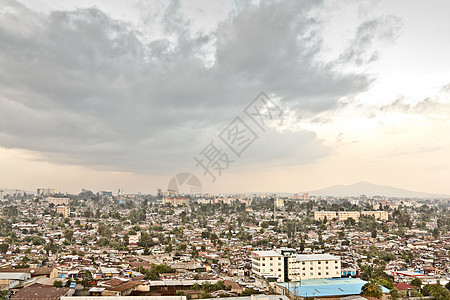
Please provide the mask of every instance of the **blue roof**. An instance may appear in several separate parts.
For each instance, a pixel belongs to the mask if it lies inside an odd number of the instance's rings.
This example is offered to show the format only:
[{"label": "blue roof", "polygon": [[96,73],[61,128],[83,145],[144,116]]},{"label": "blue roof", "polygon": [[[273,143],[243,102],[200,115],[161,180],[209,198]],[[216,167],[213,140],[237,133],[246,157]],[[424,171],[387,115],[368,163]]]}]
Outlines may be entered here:
[{"label": "blue roof", "polygon": [[[361,294],[361,287],[368,282],[360,279],[348,278],[333,278],[331,279],[314,279],[302,280],[301,282],[279,283],[276,284],[284,287],[294,294],[301,297],[321,297],[334,296],[357,295]],[[383,293],[389,293],[389,290],[383,287],[382,288]]]}]

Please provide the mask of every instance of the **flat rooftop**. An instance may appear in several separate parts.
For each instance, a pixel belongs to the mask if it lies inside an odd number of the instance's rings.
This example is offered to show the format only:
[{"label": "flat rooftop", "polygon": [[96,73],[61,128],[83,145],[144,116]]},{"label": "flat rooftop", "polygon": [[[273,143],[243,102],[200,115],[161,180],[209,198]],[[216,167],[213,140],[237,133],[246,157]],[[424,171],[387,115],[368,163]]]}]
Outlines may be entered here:
[{"label": "flat rooftop", "polygon": [[[295,295],[302,297],[326,297],[337,296],[360,295],[362,286],[368,282],[360,279],[350,278],[334,278],[332,279],[314,279],[302,280],[301,282],[279,283],[275,284],[285,288]],[[389,290],[383,287],[382,288],[383,293],[389,293]]]},{"label": "flat rooftop", "polygon": [[311,261],[330,260],[340,260],[340,258],[341,257],[328,254],[296,254],[295,257],[296,257],[296,261]]},{"label": "flat rooftop", "polygon": [[270,250],[266,251],[252,251],[252,255],[254,255],[258,257],[283,257],[283,255],[273,250]]}]

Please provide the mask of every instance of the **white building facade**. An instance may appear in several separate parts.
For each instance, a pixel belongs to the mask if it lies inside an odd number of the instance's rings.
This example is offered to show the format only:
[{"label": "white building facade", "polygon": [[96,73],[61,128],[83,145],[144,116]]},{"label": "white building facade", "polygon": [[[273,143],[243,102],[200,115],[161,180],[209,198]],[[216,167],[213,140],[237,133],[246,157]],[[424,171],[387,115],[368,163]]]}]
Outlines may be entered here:
[{"label": "white building facade", "polygon": [[337,278],[341,277],[341,261],[340,257],[328,254],[297,254],[294,249],[279,249],[267,251],[252,251],[252,271],[255,278],[260,281],[271,281],[284,282],[291,281],[293,282],[307,279]]}]

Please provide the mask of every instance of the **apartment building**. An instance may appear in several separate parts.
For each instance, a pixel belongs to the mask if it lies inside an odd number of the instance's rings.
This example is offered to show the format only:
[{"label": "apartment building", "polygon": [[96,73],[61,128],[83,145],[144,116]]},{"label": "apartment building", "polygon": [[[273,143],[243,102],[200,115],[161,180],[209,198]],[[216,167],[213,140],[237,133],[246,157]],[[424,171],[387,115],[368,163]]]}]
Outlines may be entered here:
[{"label": "apartment building", "polygon": [[371,215],[375,217],[375,219],[386,220],[388,220],[388,212],[386,211],[363,211],[362,210],[361,215]]},{"label": "apartment building", "polygon": [[280,208],[284,207],[285,203],[284,204],[284,199],[280,198],[276,198],[275,201],[275,206],[278,208]]},{"label": "apartment building", "polygon": [[56,213],[58,214],[62,214],[64,218],[68,218],[70,215],[70,210],[69,206],[57,206],[56,209]]},{"label": "apartment building", "polygon": [[340,257],[332,255],[326,254],[295,254],[288,258],[288,277],[289,281],[298,281],[306,279],[313,279],[332,278],[341,277],[341,262]]},{"label": "apartment building", "polygon": [[185,206],[189,205],[189,198],[184,198],[168,197],[164,197],[163,200],[163,205],[168,204],[169,204],[176,207],[179,206]]},{"label": "apartment building", "polygon": [[265,279],[271,281],[275,281],[284,282],[285,268],[284,262],[285,262],[284,256],[278,252],[273,250],[267,251],[254,251],[251,253],[252,259],[252,271],[255,277],[259,279]]},{"label": "apartment building", "polygon": [[344,221],[348,219],[352,218],[357,221],[359,220],[361,213],[362,212],[356,211],[339,211],[338,213],[337,211],[338,221]]},{"label": "apartment building", "polygon": [[314,212],[314,219],[317,221],[323,220],[326,218],[327,220],[331,220],[335,218],[339,221],[344,221],[350,218],[352,218],[356,221],[358,221],[361,216],[374,216],[376,220],[377,219],[384,220],[388,220],[388,212],[386,211],[360,211],[362,212],[356,211],[318,211]]},{"label": "apartment building", "polygon": [[336,278],[341,276],[341,262],[340,257],[327,254],[297,254],[294,249],[285,248],[276,250],[264,251],[252,251],[252,270],[254,277],[260,281],[270,281],[285,282],[290,281],[294,282],[306,279]]},{"label": "apartment building", "polygon": [[62,205],[69,205],[69,198],[61,198],[51,197],[47,197],[45,200],[50,204],[54,204],[55,206]]},{"label": "apartment building", "polygon": [[335,218],[337,218],[337,212],[335,211],[315,211],[314,214],[314,219],[317,221],[323,220],[326,218],[327,220],[331,220]]}]

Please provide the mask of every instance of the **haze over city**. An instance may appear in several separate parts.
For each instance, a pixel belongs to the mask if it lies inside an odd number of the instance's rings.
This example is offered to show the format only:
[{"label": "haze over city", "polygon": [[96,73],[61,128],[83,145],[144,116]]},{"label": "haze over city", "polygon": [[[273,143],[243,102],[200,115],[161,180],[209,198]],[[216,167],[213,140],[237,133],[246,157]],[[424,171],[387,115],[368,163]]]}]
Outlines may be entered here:
[{"label": "haze over city", "polygon": [[[350,184],[361,181],[430,193],[449,194],[448,175],[450,171],[450,58],[450,41],[448,37],[450,3],[446,1],[261,1],[72,1],[0,0],[0,186],[34,191],[39,186],[75,193],[83,189],[154,193],[157,187],[165,189],[171,177],[181,172],[191,172],[199,178],[205,192],[304,192],[338,184]],[[221,144],[233,161],[214,182],[193,159],[212,141],[220,142],[219,135],[237,117],[241,117],[259,137],[238,156]],[[281,112],[278,122],[267,123],[262,130],[245,117],[244,110],[263,91]]]}]

